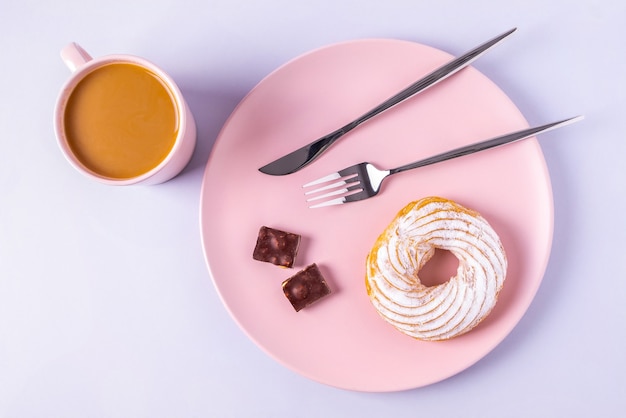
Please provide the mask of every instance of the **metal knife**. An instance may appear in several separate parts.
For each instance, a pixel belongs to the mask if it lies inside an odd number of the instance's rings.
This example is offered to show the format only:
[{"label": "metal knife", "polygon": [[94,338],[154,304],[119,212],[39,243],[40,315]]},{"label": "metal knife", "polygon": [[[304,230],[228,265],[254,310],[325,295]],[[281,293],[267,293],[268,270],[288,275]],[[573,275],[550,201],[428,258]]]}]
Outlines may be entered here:
[{"label": "metal knife", "polygon": [[514,28],[490,40],[442,66],[422,78],[353,121],[323,137],[280,158],[260,168],[259,171],[271,175],[285,175],[293,173],[303,168],[317,158],[333,144],[347,133],[360,125],[364,122],[403,101],[419,93],[463,69],[514,32],[517,28]]}]

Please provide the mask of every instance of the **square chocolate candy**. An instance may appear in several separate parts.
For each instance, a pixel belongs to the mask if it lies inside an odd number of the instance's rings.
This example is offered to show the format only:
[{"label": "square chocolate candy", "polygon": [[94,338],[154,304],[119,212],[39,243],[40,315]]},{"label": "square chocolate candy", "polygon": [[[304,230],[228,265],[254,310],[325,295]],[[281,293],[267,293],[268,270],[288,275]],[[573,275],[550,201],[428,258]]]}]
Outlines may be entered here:
[{"label": "square chocolate candy", "polygon": [[262,226],[259,231],[257,241],[253,253],[253,259],[274,264],[278,266],[291,268],[294,264],[300,241],[300,235],[271,228],[270,227]]},{"label": "square chocolate candy", "polygon": [[314,263],[289,278],[282,283],[283,292],[294,308],[297,312],[316,301],[328,295],[331,291],[326,282],[317,265]]}]

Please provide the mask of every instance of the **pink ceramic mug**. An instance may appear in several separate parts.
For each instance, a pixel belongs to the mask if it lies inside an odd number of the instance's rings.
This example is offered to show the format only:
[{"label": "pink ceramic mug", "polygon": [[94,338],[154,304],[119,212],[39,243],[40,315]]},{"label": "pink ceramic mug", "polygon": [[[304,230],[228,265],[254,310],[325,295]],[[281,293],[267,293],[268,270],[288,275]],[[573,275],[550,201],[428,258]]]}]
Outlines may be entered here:
[{"label": "pink ceramic mug", "polygon": [[[192,156],[196,141],[196,125],[192,114],[180,91],[172,79],[162,70],[147,60],[130,55],[109,55],[93,59],[85,50],[75,43],[71,43],[61,50],[62,59],[72,72],[71,77],[63,87],[56,103],[54,123],[58,144],[67,159],[74,168],[91,179],[110,185],[159,184],[171,179],[181,172]],[[88,75],[91,83],[97,85],[103,67],[112,65],[133,67],[146,72],[163,87],[171,101],[167,104],[171,109],[172,129],[167,143],[156,159],[143,163],[148,165],[129,175],[111,175],[113,171],[106,169],[105,164],[121,165],[126,164],[125,159],[115,160],[117,155],[134,153],[137,158],[141,158],[142,153],[149,154],[157,151],[151,148],[157,147],[144,138],[140,138],[144,148],[125,149],[126,144],[133,144],[133,134],[147,136],[153,131],[140,132],[147,123],[146,119],[159,119],[154,115],[133,116],[132,129],[125,129],[123,134],[130,137],[115,139],[114,146],[106,144],[106,136],[100,131],[109,127],[107,120],[108,115],[115,117],[121,105],[100,105],[99,96],[89,102],[94,108],[101,126],[100,130],[89,133],[89,129],[81,131],[72,127],[77,123],[71,119],[83,114],[68,111],[69,106],[80,107],[79,95],[83,94],[77,86],[83,86]],[[107,91],[118,90],[122,94],[135,98],[143,94],[139,83],[133,83],[119,89],[109,86],[99,89]],[[146,96],[142,104],[151,110],[154,95]],[[88,159],[97,159],[101,148],[107,159],[94,164]],[[79,147],[81,143],[90,146],[90,156]],[[101,134],[104,138],[91,139],[90,135],[97,136]],[[120,132],[107,134],[121,136]],[[99,78],[94,78],[93,74],[97,74]],[[111,153],[107,147],[115,150]]]}]

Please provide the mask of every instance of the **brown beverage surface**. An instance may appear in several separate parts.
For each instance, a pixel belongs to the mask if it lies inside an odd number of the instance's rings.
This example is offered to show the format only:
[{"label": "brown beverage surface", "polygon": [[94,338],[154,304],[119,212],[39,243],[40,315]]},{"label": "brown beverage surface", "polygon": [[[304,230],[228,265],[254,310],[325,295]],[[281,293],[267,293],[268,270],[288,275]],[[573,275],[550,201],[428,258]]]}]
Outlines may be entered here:
[{"label": "brown beverage surface", "polygon": [[173,147],[178,131],[178,118],[174,100],[169,90],[158,76],[145,68],[129,63],[113,63],[98,68],[81,80],[74,89],[69,98],[65,112],[65,130],[69,145],[76,156],[87,168],[101,175],[112,178],[123,179],[135,177],[147,172],[159,164],[167,155]]}]

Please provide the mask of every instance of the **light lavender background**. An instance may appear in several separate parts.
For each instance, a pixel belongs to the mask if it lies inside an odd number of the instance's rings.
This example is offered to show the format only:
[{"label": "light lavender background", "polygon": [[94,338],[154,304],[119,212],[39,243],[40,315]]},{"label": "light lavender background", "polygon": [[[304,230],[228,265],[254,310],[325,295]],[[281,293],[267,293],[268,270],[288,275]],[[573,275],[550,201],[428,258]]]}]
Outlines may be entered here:
[{"label": "light lavender background", "polygon": [[[625,172],[626,64],[626,3],[617,1],[559,0],[460,1],[378,0],[255,1],[223,0],[61,0],[55,1],[3,0],[0,6],[0,358],[0,417],[22,418],[33,417],[415,417],[622,417],[626,366]],[[246,93],[268,73],[299,54],[337,41],[381,37],[414,40],[457,54],[471,46],[469,40],[484,40],[515,26],[520,31],[474,65],[497,83],[516,103],[532,125],[582,113],[587,119],[541,142],[553,182],[555,205],[554,250],[542,285],[526,316],[502,344],[471,368],[438,384],[401,393],[373,394],[346,391],[315,383],[281,366],[255,346],[229,317],[214,289],[203,258],[199,232],[199,194],[204,166],[221,125]],[[189,167],[172,182],[152,188],[112,188],[91,183],[73,171],[56,148],[51,117],[57,93],[69,74],[59,57],[59,49],[74,40],[95,56],[112,53],[134,53],[160,64],[179,83],[197,119],[200,140]]]}]

